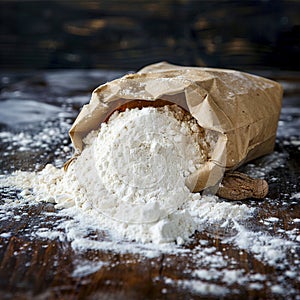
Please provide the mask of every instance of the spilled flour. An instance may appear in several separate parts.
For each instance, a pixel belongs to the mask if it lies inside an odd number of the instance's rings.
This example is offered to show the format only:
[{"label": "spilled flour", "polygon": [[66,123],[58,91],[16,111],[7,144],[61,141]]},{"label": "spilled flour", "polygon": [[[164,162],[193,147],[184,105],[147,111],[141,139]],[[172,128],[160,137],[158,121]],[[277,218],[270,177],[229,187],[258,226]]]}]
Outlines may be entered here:
[{"label": "spilled flour", "polygon": [[51,165],[47,165],[40,173],[16,172],[13,177],[7,179],[8,183],[25,189],[23,196],[32,197],[36,200],[56,203],[56,208],[69,208],[76,207],[88,214],[87,219],[91,218],[96,221],[99,227],[109,231],[111,235],[117,238],[146,243],[173,243],[184,244],[198,228],[199,221],[208,220],[216,222],[231,219],[245,219],[253,211],[245,205],[235,205],[225,202],[219,202],[216,196],[203,196],[199,193],[191,193],[185,184],[185,179],[210,157],[215,140],[214,135],[201,129],[194,119],[186,114],[179,108],[166,106],[162,108],[148,108],[127,110],[121,113],[116,112],[112,115],[107,123],[103,123],[98,131],[94,131],[88,134],[84,140],[84,150],[69,166],[66,172]]},{"label": "spilled flour", "polygon": [[[65,155],[70,155],[68,142],[64,142],[70,123],[45,123],[42,133],[27,135],[8,132],[0,135],[1,141],[32,153],[38,148],[60,149],[59,161],[54,159],[54,165],[48,165],[40,172],[16,172],[11,176],[0,176],[1,199],[0,204],[0,224],[15,223],[21,225],[16,232],[10,227],[4,226],[8,232],[1,231],[0,237],[4,245],[15,236],[22,236],[25,244],[12,255],[30,257],[26,251],[26,242],[46,241],[44,246],[48,248],[49,238],[71,246],[78,257],[92,250],[97,250],[123,256],[118,260],[111,261],[104,256],[89,259],[81,257],[72,262],[73,267],[71,276],[75,278],[85,278],[98,271],[102,272],[132,263],[142,264],[163,259],[162,264],[164,271],[160,276],[153,278],[152,284],[162,286],[161,295],[167,294],[175,289],[196,297],[202,295],[221,298],[225,295],[236,295],[245,290],[254,294],[264,290],[270,299],[299,299],[300,246],[300,218],[289,210],[289,217],[279,209],[289,204],[297,208],[300,199],[298,189],[284,200],[268,198],[261,202],[248,201],[244,204],[224,201],[215,196],[204,196],[197,193],[193,194],[184,186],[185,178],[206,160],[214,146],[215,138],[211,133],[205,132],[191,119],[177,111],[166,108],[157,109],[130,110],[125,113],[114,114],[108,123],[86,137],[84,151],[71,164],[66,172],[61,167]],[[248,164],[247,174],[263,178],[279,167],[285,168],[286,157],[276,152],[262,160],[261,167]],[[273,270],[271,275],[265,273],[259,268],[252,270],[237,258],[234,252],[244,257],[249,255],[249,265],[253,259]],[[52,204],[41,204],[37,201],[47,201],[55,204],[55,212]],[[270,213],[265,216],[265,203]],[[11,149],[7,147],[7,155],[11,155]],[[175,274],[168,272],[168,268],[175,270]],[[182,274],[177,279],[176,271]],[[54,134],[50,139],[51,128]],[[36,207],[37,214],[32,217]]]},{"label": "spilled flour", "polygon": [[[50,164],[38,172],[16,172],[9,176],[0,176],[0,184],[3,200],[0,204],[0,222],[26,222],[27,226],[18,232],[26,240],[57,240],[70,245],[77,255],[92,250],[134,255],[143,261],[154,260],[166,256],[163,263],[164,268],[173,263],[171,257],[176,256],[176,264],[171,267],[180,270],[181,278],[177,279],[166,271],[161,276],[153,278],[153,284],[164,284],[160,294],[166,294],[175,289],[186,291],[194,295],[206,295],[219,298],[227,294],[236,295],[246,289],[255,293],[266,289],[268,294],[289,299],[297,299],[300,264],[299,230],[294,224],[300,224],[299,217],[287,221],[292,230],[284,230],[284,215],[276,214],[258,217],[259,226],[253,226],[260,211],[260,202],[243,204],[225,201],[217,197],[190,192],[185,185],[185,179],[203,163],[210,158],[217,137],[198,126],[195,121],[178,109],[166,107],[135,109],[113,114],[107,124],[86,136],[82,153],[69,166],[67,171]],[[108,270],[124,262],[112,262],[100,256],[98,260],[80,259],[73,262],[72,278],[82,278],[103,269]],[[270,276],[243,267],[230,251],[237,251],[241,256],[249,253],[252,257],[270,268],[274,268],[275,275]],[[285,163],[285,158],[275,153],[268,156],[264,166],[260,168],[250,166],[248,173],[254,172],[253,176],[261,177]],[[39,206],[39,201],[55,203],[56,211],[44,210],[32,219],[25,208]],[[11,232],[1,232],[0,237],[3,241],[8,241],[17,233]],[[295,206],[299,204],[299,192],[290,196]],[[219,240],[219,249],[210,243],[210,238]],[[20,247],[21,252],[15,251],[13,255],[21,255],[22,251]],[[201,232],[194,240],[194,232]],[[265,201],[275,204],[270,198]],[[276,225],[276,234],[271,233]],[[29,150],[31,143],[26,139]],[[292,256],[294,264],[289,264]],[[36,137],[37,143],[42,138]]]}]

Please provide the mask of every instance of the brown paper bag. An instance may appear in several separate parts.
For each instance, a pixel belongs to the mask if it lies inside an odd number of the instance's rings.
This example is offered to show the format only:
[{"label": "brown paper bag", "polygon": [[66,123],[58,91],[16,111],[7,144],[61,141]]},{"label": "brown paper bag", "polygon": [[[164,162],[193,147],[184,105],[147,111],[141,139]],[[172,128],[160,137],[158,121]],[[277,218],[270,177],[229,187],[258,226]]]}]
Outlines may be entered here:
[{"label": "brown paper bag", "polygon": [[233,169],[248,161],[273,151],[282,98],[282,88],[280,84],[264,78],[237,71],[219,69],[176,66],[163,62],[145,67],[135,74],[130,74],[100,86],[94,90],[89,104],[85,105],[75,121],[70,131],[70,135],[76,151],[75,155],[79,155],[84,147],[82,139],[91,131],[98,129],[101,123],[107,120],[111,113],[121,106],[149,106],[152,102],[157,106],[161,106],[167,103],[175,103],[191,113],[201,127],[205,129],[214,131],[218,137],[211,159],[187,179],[186,184],[193,191],[200,191],[208,187],[213,186],[222,178],[224,171]]}]

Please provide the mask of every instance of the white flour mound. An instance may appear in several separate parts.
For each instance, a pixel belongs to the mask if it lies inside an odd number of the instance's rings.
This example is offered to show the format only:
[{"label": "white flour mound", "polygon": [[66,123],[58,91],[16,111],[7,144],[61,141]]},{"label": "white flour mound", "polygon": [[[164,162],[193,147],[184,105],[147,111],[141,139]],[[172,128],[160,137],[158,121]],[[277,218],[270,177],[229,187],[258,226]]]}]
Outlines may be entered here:
[{"label": "white flour mound", "polygon": [[93,132],[84,139],[85,148],[74,164],[70,166],[70,171],[74,178],[84,190],[84,196],[78,205],[87,205],[117,220],[133,223],[145,223],[157,221],[177,209],[190,198],[191,194],[185,184],[185,177],[198,168],[207,158],[208,153],[204,153],[203,149],[208,148],[207,144],[200,148],[199,140],[204,145],[203,132],[193,119],[186,121],[181,120],[184,116],[179,109],[174,112],[167,105],[163,108],[157,108],[149,107],[141,109],[133,109],[120,113],[116,112],[111,116],[108,124],[103,123],[99,132]]},{"label": "white flour mound", "polygon": [[162,108],[149,107],[141,109],[134,109],[114,113],[107,123],[103,123],[98,131],[91,132],[84,140],[84,148],[81,154],[70,164],[66,172],[48,164],[44,170],[36,174],[20,172],[15,173],[13,185],[29,188],[33,188],[34,198],[38,200],[54,202],[57,208],[79,207],[98,222],[100,228],[109,230],[113,236],[120,238],[146,243],[168,243],[176,241],[180,244],[184,243],[199,227],[199,219],[205,219],[219,222],[225,219],[245,219],[251,210],[245,205],[235,205],[224,202],[218,202],[217,197],[203,197],[198,193],[191,193],[185,185],[185,179],[210,157],[210,150],[213,146],[214,140],[213,135],[199,127],[194,119],[178,108],[166,106]]}]

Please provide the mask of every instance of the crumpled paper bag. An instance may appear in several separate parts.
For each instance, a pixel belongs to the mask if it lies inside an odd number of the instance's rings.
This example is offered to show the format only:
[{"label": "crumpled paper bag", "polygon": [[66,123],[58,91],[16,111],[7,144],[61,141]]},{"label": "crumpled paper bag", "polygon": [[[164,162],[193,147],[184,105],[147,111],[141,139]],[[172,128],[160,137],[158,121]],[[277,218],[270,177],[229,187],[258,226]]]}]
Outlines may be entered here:
[{"label": "crumpled paper bag", "polygon": [[186,185],[193,191],[200,191],[208,187],[215,186],[222,178],[225,171],[234,169],[248,161],[264,155],[273,151],[278,121],[280,113],[283,89],[280,84],[268,79],[238,71],[221,69],[178,66],[162,62],[145,67],[138,72],[104,84],[94,90],[89,104],[84,105],[82,109],[70,130],[70,136],[76,150],[75,157],[84,149],[83,138],[91,131],[99,128],[100,124],[108,119],[111,114],[121,106],[131,107],[149,105],[159,106],[169,103],[175,103],[192,114],[200,126],[207,130],[213,130],[217,136],[217,141],[211,159],[187,178]]}]

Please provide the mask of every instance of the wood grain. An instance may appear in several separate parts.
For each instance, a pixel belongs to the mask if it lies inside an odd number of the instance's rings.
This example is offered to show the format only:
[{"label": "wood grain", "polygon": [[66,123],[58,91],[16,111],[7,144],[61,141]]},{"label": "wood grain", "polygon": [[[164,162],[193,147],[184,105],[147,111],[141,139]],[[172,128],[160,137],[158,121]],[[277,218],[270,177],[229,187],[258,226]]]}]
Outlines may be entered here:
[{"label": "wood grain", "polygon": [[[7,299],[153,299],[283,299],[296,299],[300,292],[300,283],[298,278],[300,273],[300,252],[299,247],[293,252],[288,252],[283,266],[280,260],[273,266],[269,265],[254,252],[241,249],[229,240],[236,233],[230,225],[208,224],[192,236],[190,243],[180,248],[187,252],[163,253],[149,258],[141,253],[122,253],[118,249],[75,251],[69,241],[41,238],[35,234],[37,228],[52,228],[59,219],[52,204],[39,203],[35,205],[26,204],[7,210],[7,219],[2,211],[0,221],[0,299]],[[240,205],[244,204],[255,209],[254,217],[241,224],[254,232],[285,239],[288,234],[293,234],[295,243],[299,243],[299,222],[300,210],[299,199],[291,197],[299,191],[300,165],[300,153],[296,142],[299,138],[298,126],[300,101],[297,77],[290,81],[291,76],[277,74],[286,82],[291,82],[286,91],[275,150],[277,155],[265,157],[250,163],[238,171],[252,175],[251,171],[265,174],[264,178],[269,184],[269,191],[267,197],[259,201],[255,200],[235,201]],[[40,101],[43,90],[43,101],[59,106],[68,104],[67,98],[85,95],[88,102],[91,86],[97,86],[101,78],[105,82],[110,74],[98,71],[83,71],[72,73],[62,71],[55,74],[54,78],[47,72],[24,74],[5,74],[9,83],[3,89],[0,95],[0,102],[20,94],[29,96],[33,101]],[[21,151],[9,139],[0,145],[0,161],[2,173],[10,173],[16,169],[31,170],[42,168],[46,163],[65,161],[67,155],[72,154],[61,151],[55,151],[62,141],[67,138],[67,132],[61,141],[57,139],[43,157],[41,152]],[[209,293],[203,294],[192,289],[185,284],[193,282],[197,270],[210,272],[215,269],[215,277],[207,277],[197,281],[198,285],[214,285],[228,289],[226,294],[219,296]],[[20,132],[20,128],[26,132],[41,132],[44,127],[43,122],[27,127],[23,124],[10,127],[1,122],[0,127],[2,132]],[[263,278],[244,282],[225,283],[223,274],[228,271],[241,272],[240,279],[260,274]],[[17,190],[2,188],[0,195],[0,205],[7,201],[17,201],[20,197]],[[76,115],[81,105],[75,100],[66,107]],[[77,267],[83,264],[92,270],[90,274],[76,274]],[[271,288],[279,284],[284,285],[287,295],[273,292]],[[72,86],[53,80],[55,78],[72,78]],[[92,237],[101,242],[106,237],[99,231]],[[294,278],[285,272],[290,268],[297,274]],[[99,269],[92,271],[93,266],[99,263],[103,264]],[[277,161],[277,167],[267,168]],[[276,222],[266,221],[272,217]],[[37,78],[43,85],[35,83]],[[216,264],[214,260],[223,262]]]}]

